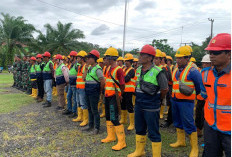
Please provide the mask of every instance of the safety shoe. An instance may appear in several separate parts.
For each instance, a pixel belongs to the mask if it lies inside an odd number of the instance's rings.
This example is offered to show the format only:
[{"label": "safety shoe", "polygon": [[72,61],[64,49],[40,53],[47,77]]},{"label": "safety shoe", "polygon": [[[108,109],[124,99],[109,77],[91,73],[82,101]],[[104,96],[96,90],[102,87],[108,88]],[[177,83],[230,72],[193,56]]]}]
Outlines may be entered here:
[{"label": "safety shoe", "polygon": [[51,102],[47,101],[47,103],[43,106],[44,108],[49,107],[51,107]]},{"label": "safety shoe", "polygon": [[72,118],[73,118],[77,117],[77,113],[73,113],[67,117]]},{"label": "safety shoe", "polygon": [[96,129],[96,127],[93,131],[94,136],[95,135],[99,134],[99,129]]},{"label": "safety shoe", "polygon": [[84,128],[83,127],[82,131],[87,131],[87,132],[92,130],[95,129],[91,126],[88,126]]},{"label": "safety shoe", "polygon": [[65,110],[61,113],[64,115],[68,115],[72,114],[72,112],[66,109],[67,110]]}]

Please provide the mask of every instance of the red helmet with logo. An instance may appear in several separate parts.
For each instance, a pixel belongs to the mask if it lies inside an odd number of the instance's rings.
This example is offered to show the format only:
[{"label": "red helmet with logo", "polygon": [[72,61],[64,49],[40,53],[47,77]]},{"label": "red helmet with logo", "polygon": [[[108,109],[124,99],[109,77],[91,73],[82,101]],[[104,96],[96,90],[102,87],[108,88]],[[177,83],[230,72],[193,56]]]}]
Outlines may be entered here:
[{"label": "red helmet with logo", "polygon": [[61,59],[62,60],[63,59],[62,55],[58,54],[57,54],[55,59]]},{"label": "red helmet with logo", "polygon": [[46,51],[43,55],[45,57],[51,57],[51,54],[50,53]]},{"label": "red helmet with logo", "polygon": [[93,50],[88,54],[91,54],[97,57],[98,59],[100,56],[100,55],[99,51],[95,50]]},{"label": "red helmet with logo", "polygon": [[36,61],[36,58],[35,57],[31,57],[30,60]]},{"label": "red helmet with logo", "polygon": [[69,56],[77,56],[77,52],[75,51],[71,51]]},{"label": "red helmet with logo", "polygon": [[140,53],[148,54],[154,56],[156,55],[156,51],[154,47],[150,45],[144,45],[141,50]]},{"label": "red helmet with logo", "polygon": [[37,53],[36,58],[42,58],[44,57],[40,54],[38,54]]},{"label": "red helmet with logo", "polygon": [[214,51],[230,50],[231,50],[231,34],[225,33],[219,33],[221,34],[217,34],[214,38],[212,38],[208,46],[205,50]]}]

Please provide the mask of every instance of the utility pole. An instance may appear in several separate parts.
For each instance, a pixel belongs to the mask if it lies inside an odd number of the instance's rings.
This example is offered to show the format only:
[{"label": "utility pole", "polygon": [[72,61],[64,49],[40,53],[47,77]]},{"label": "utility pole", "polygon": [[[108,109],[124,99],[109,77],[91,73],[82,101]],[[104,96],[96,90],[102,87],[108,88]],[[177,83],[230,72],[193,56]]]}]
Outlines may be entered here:
[{"label": "utility pole", "polygon": [[180,28],[182,28],[181,33],[181,42],[180,47],[182,43],[182,38],[183,30],[183,26]]},{"label": "utility pole", "polygon": [[123,46],[122,57],[124,57],[125,48],[126,34],[126,28],[127,14],[127,0],[125,0],[125,7],[124,20],[124,25],[123,38]]},{"label": "utility pole", "polygon": [[208,19],[211,23],[211,40],[213,36],[213,25],[214,19],[208,18]]}]

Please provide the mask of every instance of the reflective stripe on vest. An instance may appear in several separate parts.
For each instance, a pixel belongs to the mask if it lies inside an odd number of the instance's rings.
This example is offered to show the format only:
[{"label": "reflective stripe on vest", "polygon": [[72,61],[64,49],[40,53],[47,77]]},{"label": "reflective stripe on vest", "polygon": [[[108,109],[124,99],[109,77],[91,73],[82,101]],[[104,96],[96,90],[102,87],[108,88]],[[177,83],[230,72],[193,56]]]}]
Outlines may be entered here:
[{"label": "reflective stripe on vest", "polygon": [[[130,81],[126,82],[125,84],[125,88],[124,92],[135,92],[135,81],[136,83],[135,77],[133,78],[131,78]],[[124,68],[123,70],[124,72],[124,77],[126,77],[129,72],[129,71],[134,70],[131,66],[129,69]]]},{"label": "reflective stripe on vest", "polygon": [[204,75],[203,83],[205,87],[207,95],[208,96],[205,105],[204,109],[205,119],[208,124],[213,128],[223,133],[227,134],[231,134],[231,73],[227,74],[223,74],[219,76],[214,76],[217,74],[214,74],[213,69],[203,71]]},{"label": "reflective stripe on vest", "polygon": [[42,74],[43,72],[43,79],[45,80],[52,79],[52,75],[51,70],[49,66],[50,62],[53,66],[53,63],[50,59],[46,64],[44,68]]},{"label": "reflective stripe on vest", "polygon": [[85,65],[87,64],[85,64],[80,68],[78,68],[78,70],[76,82],[76,88],[83,89],[85,88],[85,82],[82,78],[83,75],[85,71]]},{"label": "reflective stripe on vest", "polygon": [[[109,73],[110,71],[110,66],[107,70],[106,76],[105,87],[105,96],[108,97],[115,95],[115,89],[114,84],[115,84],[117,91],[118,89],[118,94],[121,95],[121,91],[118,85],[115,83],[114,82]],[[117,78],[117,73],[118,69],[122,69],[118,66],[114,68],[111,72],[112,77],[118,82],[120,81]]]},{"label": "reflective stripe on vest", "polygon": [[57,67],[55,71],[56,77],[56,85],[58,85],[66,83],[62,70],[62,67],[65,66],[63,63]]},{"label": "reflective stripe on vest", "polygon": [[[159,73],[162,69],[161,68],[157,66],[154,66],[144,75],[143,80],[145,81],[153,84],[154,85],[158,86],[158,82],[156,78]],[[136,79],[137,77],[136,84],[136,93],[138,89],[139,92],[140,90],[140,86],[139,84],[142,67],[139,67],[136,71]]]},{"label": "reflective stripe on vest", "polygon": [[176,76],[176,74],[178,70],[178,67],[175,68],[172,75],[173,84],[172,93],[172,97],[176,97],[178,99],[195,100],[196,96],[196,93],[193,81],[187,79],[187,77],[191,68],[192,68],[192,65],[190,61],[188,64],[182,72],[181,71],[180,77],[179,77],[181,81],[181,82],[190,87],[194,89],[193,93],[189,96],[183,95],[185,94],[180,93],[179,88],[179,79],[177,81]]}]

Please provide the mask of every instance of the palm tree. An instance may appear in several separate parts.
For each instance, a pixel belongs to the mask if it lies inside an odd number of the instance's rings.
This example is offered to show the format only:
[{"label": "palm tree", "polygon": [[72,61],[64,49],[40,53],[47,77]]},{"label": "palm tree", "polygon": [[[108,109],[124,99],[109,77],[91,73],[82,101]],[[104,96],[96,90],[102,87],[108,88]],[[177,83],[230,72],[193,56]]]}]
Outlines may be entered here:
[{"label": "palm tree", "polygon": [[64,54],[67,55],[71,50],[75,50],[77,46],[79,43],[77,40],[85,37],[82,31],[78,29],[73,29],[72,27],[72,23],[63,24],[59,21],[56,28],[52,27],[50,24],[46,24],[44,27],[46,28],[46,33],[44,34],[40,31],[38,31],[39,33],[37,40],[38,49],[41,53],[45,51],[48,51],[53,54],[56,53]]},{"label": "palm tree", "polygon": [[26,23],[26,20],[21,16],[17,17],[13,16],[8,15],[10,14],[5,14],[1,13],[1,14],[3,18],[0,19],[0,46],[1,52],[0,54],[2,59],[2,63],[5,67],[6,65],[6,63],[11,64],[13,60],[14,54],[20,52],[26,53],[25,49],[24,48],[26,45],[30,43],[33,38],[33,35],[32,35],[35,30],[34,26],[31,24]]}]

